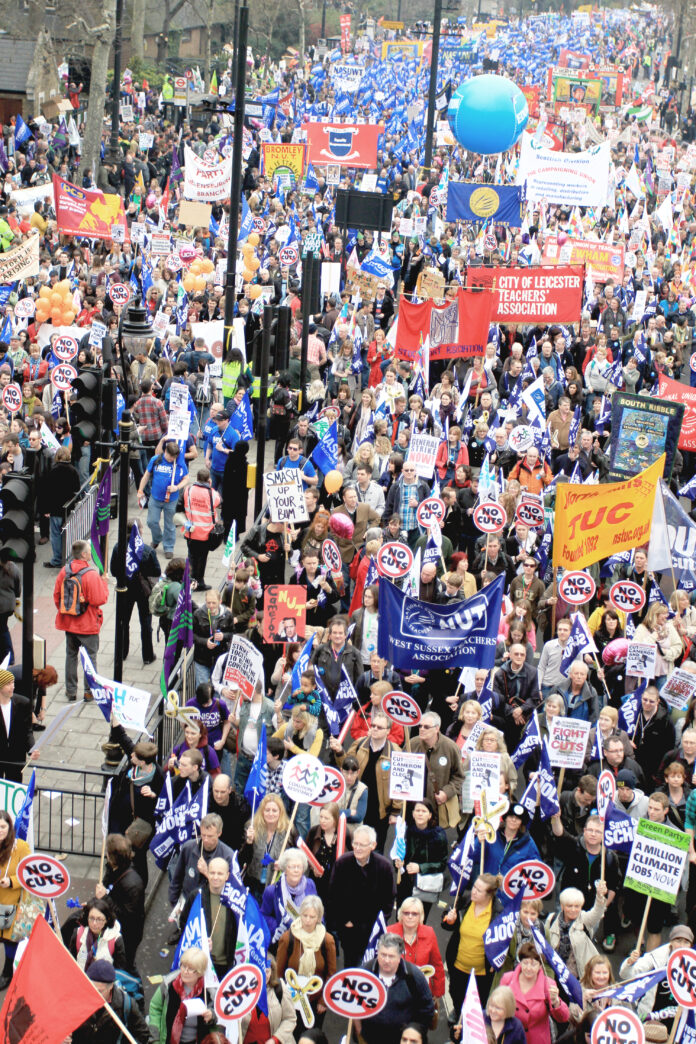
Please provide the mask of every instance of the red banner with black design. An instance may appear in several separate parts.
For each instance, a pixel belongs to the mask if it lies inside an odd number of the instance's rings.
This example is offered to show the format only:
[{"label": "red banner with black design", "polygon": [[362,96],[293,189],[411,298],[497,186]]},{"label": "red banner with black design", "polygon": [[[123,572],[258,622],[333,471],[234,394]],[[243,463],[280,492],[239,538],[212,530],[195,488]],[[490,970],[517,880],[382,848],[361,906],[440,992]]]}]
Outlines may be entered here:
[{"label": "red banner with black design", "polygon": [[578,322],[581,316],[584,273],[582,266],[552,267],[535,267],[509,268],[469,268],[467,275],[467,288],[484,287],[495,291],[492,322],[542,323],[547,324]]},{"label": "red banner with black design", "polygon": [[685,407],[678,443],[678,449],[696,450],[696,389],[660,374],[659,379],[659,398],[678,403],[682,403]]},{"label": "red banner with black design", "polygon": [[317,165],[335,164],[356,168],[375,169],[377,165],[377,144],[382,124],[352,124],[310,123],[305,125],[308,146],[307,161]]},{"label": "red banner with black design", "polygon": [[429,339],[429,360],[452,360],[484,355],[494,302],[493,292],[459,289],[455,300],[439,307],[431,299],[415,305],[403,297],[400,302],[397,325],[395,354],[397,358],[413,360],[421,342]]},{"label": "red banner with black design", "polygon": [[123,198],[119,195],[85,190],[54,174],[53,181],[56,217],[59,230],[62,234],[107,240],[114,238],[114,226],[122,227],[124,240],[129,242],[129,233],[125,214]]}]

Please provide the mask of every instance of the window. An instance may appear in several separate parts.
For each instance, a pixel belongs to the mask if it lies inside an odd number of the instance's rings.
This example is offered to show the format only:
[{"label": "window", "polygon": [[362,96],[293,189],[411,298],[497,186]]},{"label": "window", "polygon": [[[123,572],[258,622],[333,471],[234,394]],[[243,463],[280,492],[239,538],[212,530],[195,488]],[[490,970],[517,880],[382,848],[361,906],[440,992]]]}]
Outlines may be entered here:
[{"label": "window", "polygon": [[185,29],[181,31],[181,43],[190,43],[192,40],[192,29]]}]

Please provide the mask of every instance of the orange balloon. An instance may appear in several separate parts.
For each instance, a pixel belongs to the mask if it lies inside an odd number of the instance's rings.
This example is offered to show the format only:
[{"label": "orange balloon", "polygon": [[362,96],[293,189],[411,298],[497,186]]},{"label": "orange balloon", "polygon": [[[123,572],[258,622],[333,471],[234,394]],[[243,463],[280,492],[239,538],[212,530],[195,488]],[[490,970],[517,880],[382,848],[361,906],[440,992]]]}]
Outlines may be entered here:
[{"label": "orange balloon", "polygon": [[247,263],[249,268],[253,271],[257,271],[260,267],[260,262],[258,258],[254,257],[249,259]]},{"label": "orange balloon", "polygon": [[195,292],[201,292],[205,290],[206,285],[206,281],[203,276],[197,275],[194,280],[195,288]]},{"label": "orange balloon", "polygon": [[47,286],[42,286],[39,292],[39,298],[43,300],[49,299],[52,293],[52,287],[45,285]]},{"label": "orange balloon", "polygon": [[62,318],[63,314],[62,309],[58,308],[51,311],[51,319],[54,325],[62,325]]},{"label": "orange balloon", "polygon": [[201,265],[200,259],[196,258],[192,262],[189,267],[189,272],[197,276],[200,272],[200,263]]},{"label": "orange balloon", "polygon": [[343,484],[343,477],[338,470],[332,470],[325,475],[324,483],[326,491],[330,494],[334,494],[340,490]]},{"label": "orange balloon", "polygon": [[201,260],[201,271],[204,273],[212,273],[214,270],[214,265],[211,259],[205,258]]},{"label": "orange balloon", "polygon": [[62,324],[67,326],[72,325],[75,320],[76,314],[73,310],[69,309],[63,312],[62,317]]},{"label": "orange balloon", "polygon": [[251,284],[248,289],[248,295],[252,300],[256,300],[261,296],[262,290],[260,286],[256,284]]},{"label": "orange balloon", "polygon": [[244,244],[241,251],[245,259],[249,257],[254,256],[255,250],[254,252],[254,247],[247,244]]},{"label": "orange balloon", "polygon": [[52,310],[54,309],[61,308],[63,303],[63,299],[62,294],[54,290],[51,294],[49,299]]},{"label": "orange balloon", "polygon": [[186,292],[188,293],[192,292],[195,288],[196,277],[192,274],[187,273],[183,279],[183,285]]},{"label": "orange balloon", "polygon": [[69,280],[65,279],[56,284],[56,289],[61,292],[67,292],[71,293],[71,288]]},{"label": "orange balloon", "polygon": [[259,246],[260,238],[257,232],[253,232],[249,234],[247,240],[248,244],[254,247]]},{"label": "orange balloon", "polygon": [[63,301],[69,303],[67,304],[72,304],[73,297],[73,293],[72,293],[69,288],[62,291],[61,292],[62,297]]},{"label": "orange balloon", "polygon": [[36,321],[41,324],[45,322],[49,319],[50,315],[50,311],[44,309],[40,309],[37,305],[36,312]]},{"label": "orange balloon", "polygon": [[248,282],[253,278],[254,272],[249,268],[245,266],[242,273],[244,280]]}]

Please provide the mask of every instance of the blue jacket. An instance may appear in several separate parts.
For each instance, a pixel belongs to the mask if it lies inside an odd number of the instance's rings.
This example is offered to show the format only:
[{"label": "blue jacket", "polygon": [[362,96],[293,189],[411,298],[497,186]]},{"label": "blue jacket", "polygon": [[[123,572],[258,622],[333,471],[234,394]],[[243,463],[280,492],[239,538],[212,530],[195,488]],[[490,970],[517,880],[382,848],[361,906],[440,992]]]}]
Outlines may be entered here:
[{"label": "blue jacket", "polygon": [[[540,859],[540,854],[532,837],[526,832],[514,839],[509,845],[505,840],[503,827],[501,827],[493,844],[486,843],[484,857],[484,872],[505,875],[511,868],[521,862]],[[477,839],[474,845],[472,855],[474,873],[471,879],[471,883],[478,877],[480,862],[480,843]],[[504,904],[510,901],[501,891],[500,897]]]},{"label": "blue jacket", "polygon": [[[290,914],[285,915],[282,903],[282,894],[281,881],[279,880],[274,884],[268,885],[265,889],[262,897],[261,912],[269,928],[272,942],[277,941],[276,932],[283,922],[285,916],[285,922],[283,926],[283,931],[287,930],[294,919]],[[311,878],[305,878],[305,886],[304,897],[317,894],[316,886]]]}]

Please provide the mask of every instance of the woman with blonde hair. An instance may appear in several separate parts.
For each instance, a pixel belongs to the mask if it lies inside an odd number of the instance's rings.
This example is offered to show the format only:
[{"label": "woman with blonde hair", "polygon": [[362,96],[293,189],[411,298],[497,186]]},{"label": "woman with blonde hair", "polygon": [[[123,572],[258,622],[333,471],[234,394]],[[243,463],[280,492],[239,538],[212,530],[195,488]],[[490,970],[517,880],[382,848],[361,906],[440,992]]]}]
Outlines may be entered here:
[{"label": "woman with blonde hair", "polygon": [[307,711],[297,707],[293,707],[290,720],[283,723],[273,735],[283,741],[288,757],[303,753],[308,753],[318,758],[323,744],[323,730],[317,727],[317,719]]},{"label": "woman with blonde hair", "polygon": [[357,469],[361,464],[368,465],[372,470],[372,478],[375,479],[379,477],[379,472],[376,473],[375,460],[375,448],[373,444],[369,442],[363,442],[357,449],[353,457],[346,467],[344,477],[346,482],[354,482],[357,478]]},{"label": "woman with blonde hair", "polygon": [[[256,898],[260,902],[265,887],[272,879],[275,863],[281,852],[285,835],[290,823],[281,795],[274,793],[266,795],[261,801],[254,817],[246,826],[245,843],[240,852],[239,860],[242,867],[246,867],[245,881]],[[296,843],[297,831],[293,825],[288,842],[291,847]]]},{"label": "woman with blonde hair", "polygon": [[[279,937],[277,953],[277,968],[279,977],[283,977],[289,967],[302,977],[318,976],[324,984],[336,971],[336,946],[334,938],[326,929],[322,922],[324,915],[324,904],[318,895],[308,895],[302,901],[298,914],[284,933]],[[315,1025],[321,1026],[325,1017],[326,1007],[323,1001],[322,989],[308,996],[315,1015]]]},{"label": "woman with blonde hair", "polygon": [[611,738],[619,738],[623,744],[626,757],[634,757],[634,747],[626,731],[618,727],[619,712],[615,707],[608,705],[600,710],[596,724],[590,731],[587,748],[586,765],[595,759],[592,754],[595,748],[595,741],[599,730],[601,745],[599,749],[603,750],[607,740]]},{"label": "woman with blonde hair", "polygon": [[[208,956],[202,949],[191,947],[182,952],[178,969],[165,976],[153,995],[148,1012],[148,1022],[157,1044],[177,1044],[181,1041],[202,1041],[215,1024],[212,998],[208,996],[204,980],[209,960]],[[193,1016],[188,1015],[186,1002],[201,999],[206,1007],[203,1013]]]},{"label": "woman with blonde hair", "polygon": [[[616,982],[612,966],[608,957],[603,954],[595,954],[587,963],[580,982],[583,989],[584,1011],[600,1011],[612,1004],[611,998],[601,998],[594,1000],[594,994],[603,991]],[[574,1005],[570,1005],[571,1017],[577,1018],[580,1010]]]},{"label": "woman with blonde hair", "polygon": [[662,688],[675,666],[676,660],[683,654],[684,646],[677,630],[669,618],[669,608],[660,602],[654,602],[648,608],[643,620],[636,629],[634,637],[634,642],[656,646],[657,653],[653,683],[658,689]]},{"label": "woman with blonde hair", "polygon": [[483,711],[480,703],[476,700],[471,699],[465,701],[460,707],[456,721],[452,723],[446,731],[446,736],[455,741],[460,750],[463,751],[477,723],[482,720]]},{"label": "woman with blonde hair", "polygon": [[491,1033],[496,1044],[527,1044],[527,1036],[521,1021],[515,1015],[517,1003],[514,993],[508,986],[499,986],[492,990],[487,1003],[484,1015],[484,1020],[490,1037]]},{"label": "woman with blonde hair", "polygon": [[424,905],[419,898],[412,896],[405,898],[398,909],[397,923],[388,926],[387,932],[401,936],[405,943],[404,959],[421,968],[428,965],[434,968],[434,974],[427,980],[435,1001],[445,995],[445,970],[436,935],[435,930],[425,923]]}]

